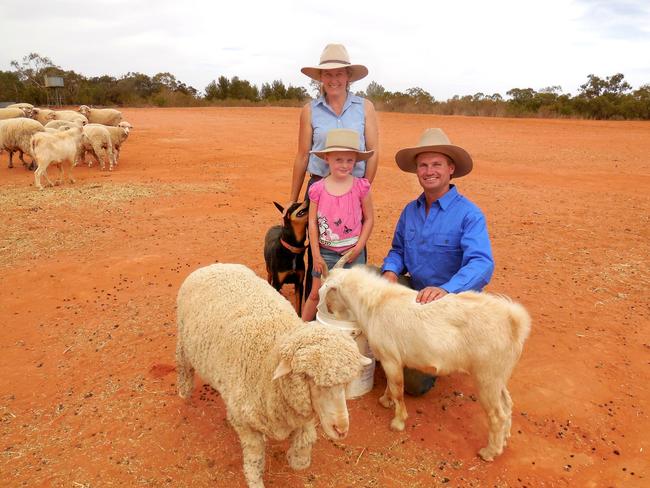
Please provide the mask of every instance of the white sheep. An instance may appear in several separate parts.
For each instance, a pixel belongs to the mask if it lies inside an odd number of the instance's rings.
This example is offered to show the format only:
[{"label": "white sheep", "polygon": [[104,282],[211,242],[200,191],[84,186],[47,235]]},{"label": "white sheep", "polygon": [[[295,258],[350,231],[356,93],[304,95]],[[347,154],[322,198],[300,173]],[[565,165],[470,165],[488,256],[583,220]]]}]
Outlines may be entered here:
[{"label": "white sheep", "polygon": [[[30,142],[32,136],[37,133],[45,130],[39,122],[26,118],[14,118],[0,121],[0,152],[6,150],[9,154],[9,162],[8,167],[13,169],[13,153],[18,150],[20,159],[24,166],[28,166],[24,159],[24,153],[26,153],[34,159],[31,149]],[[29,167],[31,170],[35,166],[33,160]]]},{"label": "white sheep", "polygon": [[111,126],[116,126],[122,121],[122,114],[118,110],[112,109],[101,109],[91,108],[85,105],[81,105],[77,111],[82,114],[88,119],[89,123],[96,123]]},{"label": "white sheep", "polygon": [[75,127],[68,130],[51,133],[47,132],[41,132],[34,134],[31,140],[31,151],[39,167],[35,170],[35,185],[42,190],[41,177],[43,174],[48,183],[53,186],[47,175],[47,169],[49,165],[54,164],[59,167],[60,177],[58,183],[62,182],[64,175],[64,170],[63,165],[67,163],[69,165],[68,176],[70,182],[75,183],[72,175],[72,171],[80,145],[82,134],[82,128]]},{"label": "white sheep", "polygon": [[218,390],[226,406],[228,419],[240,438],[243,454],[245,477],[249,487],[263,487],[265,438],[280,440],[292,438],[287,458],[292,469],[304,469],[310,465],[312,446],[317,438],[315,427],[318,417],[325,432],[332,439],[342,439],[347,435],[349,420],[345,399],[345,388],[371,360],[362,356],[352,338],[332,329],[302,322],[288,301],[264,280],[241,264],[214,264],[199,269],[190,274],[180,288],[177,301],[177,321],[178,325],[176,354],[179,395],[184,399],[192,395],[194,370],[213,387]]},{"label": "white sheep", "polygon": [[32,104],[21,102],[22,103],[17,103],[8,105],[6,108],[18,108],[22,110],[25,114],[26,117],[31,117],[31,114],[34,107]]},{"label": "white sheep", "polygon": [[45,128],[51,128],[57,130],[61,128],[68,129],[74,127],[83,127],[83,124],[81,120],[73,121],[75,122],[63,120],[51,120],[45,124]]},{"label": "white sheep", "polygon": [[[89,124],[85,127],[97,126],[106,128],[108,130],[113,148],[115,165],[117,165],[119,161],[120,152],[122,144],[127,140],[132,125],[127,122],[123,121],[117,127],[111,126],[105,126],[101,124]],[[82,158],[85,160],[85,153]]]},{"label": "white sheep", "polygon": [[320,291],[320,307],[325,307],[338,318],[356,321],[368,340],[370,347],[386,373],[387,387],[379,402],[386,408],[395,407],[395,415],[391,422],[391,429],[399,431],[404,430],[407,415],[403,392],[403,367],[413,368],[430,374],[445,375],[455,372],[465,372],[472,376],[477,386],[479,400],[488,415],[489,431],[488,445],[480,450],[479,455],[488,462],[501,453],[510,434],[512,403],[507,387],[507,383],[522,351],[523,345],[529,334],[531,323],[530,317],[523,306],[507,298],[486,293],[468,292],[449,294],[438,300],[425,304],[416,303],[417,291],[389,282],[367,268],[356,267],[351,269],[333,269],[325,280]]},{"label": "white sheep", "polygon": [[[98,161],[101,170],[104,170],[107,162],[109,171],[113,170],[116,162],[110,133],[107,127],[100,124],[90,124],[83,127],[83,134],[76,165],[80,162],[85,162],[85,153],[90,152],[93,157]],[[89,159],[88,166],[92,166],[92,159]]]},{"label": "white sheep", "polygon": [[39,122],[43,125],[45,125],[50,121],[56,119],[56,114],[53,110],[34,107],[31,112],[31,118]]},{"label": "white sheep", "polygon": [[0,108],[0,120],[12,119],[14,118],[25,117],[25,110],[21,108],[14,107],[12,108]]},{"label": "white sheep", "polygon": [[88,119],[83,115],[75,111],[69,110],[61,110],[59,111],[55,111],[55,116],[54,120],[59,120],[73,122],[77,123],[83,125],[81,126],[88,124]]}]

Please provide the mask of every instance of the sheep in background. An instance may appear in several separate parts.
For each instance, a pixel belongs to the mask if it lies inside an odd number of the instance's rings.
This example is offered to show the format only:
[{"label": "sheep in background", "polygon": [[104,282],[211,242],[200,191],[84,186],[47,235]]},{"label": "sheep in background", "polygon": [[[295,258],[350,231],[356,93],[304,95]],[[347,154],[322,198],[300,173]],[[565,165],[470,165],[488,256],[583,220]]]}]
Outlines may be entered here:
[{"label": "sheep in background", "polygon": [[112,109],[99,109],[91,108],[85,105],[81,105],[77,111],[82,114],[88,119],[89,123],[96,123],[111,126],[116,126],[122,121],[122,114],[118,110]]},{"label": "sheep in background", "polygon": [[31,118],[40,122],[43,126],[47,124],[50,120],[55,120],[57,114],[53,110],[34,107],[31,112]]},{"label": "sheep in background", "polygon": [[84,125],[88,124],[88,119],[83,115],[71,110],[62,110],[58,111],[55,111],[55,116],[54,120],[58,120],[72,122],[79,124]]},{"label": "sheep in background", "polygon": [[[85,162],[85,155],[88,151],[98,162],[102,171],[108,162],[109,171],[112,171],[116,163],[111,136],[107,127],[99,124],[90,124],[83,127],[83,133],[76,164],[80,162]],[[92,167],[92,159],[90,159],[87,166]]]},{"label": "sheep in background", "polygon": [[445,375],[455,372],[465,372],[472,376],[477,386],[479,400],[488,415],[489,432],[488,445],[479,450],[479,455],[488,462],[502,452],[510,433],[512,410],[512,401],[507,388],[507,383],[518,360],[530,331],[531,319],[524,307],[507,298],[486,293],[468,292],[449,294],[438,300],[425,304],[416,303],[417,291],[389,282],[363,266],[350,269],[333,269],[321,287],[319,307],[325,307],[338,318],[356,321],[368,340],[370,347],[386,373],[387,387],[379,402],[386,408],[395,407],[395,415],[391,422],[391,429],[398,431],[404,430],[407,414],[403,394],[403,370],[404,366],[437,375]]},{"label": "sheep in background", "polygon": [[72,174],[72,168],[76,159],[82,135],[82,128],[75,127],[68,130],[55,132],[56,133],[41,132],[34,134],[31,140],[31,151],[39,167],[35,170],[35,185],[42,190],[41,177],[43,174],[51,187],[52,183],[47,176],[47,169],[49,165],[54,164],[59,167],[60,177],[57,183],[61,183],[64,177],[64,170],[63,165],[67,163],[69,165],[68,176],[70,182],[75,183]]},{"label": "sheep in background", "polygon": [[83,124],[81,120],[74,121],[74,122],[63,120],[51,120],[45,124],[45,128],[50,128],[58,130],[62,128],[69,129],[75,127],[83,127]]},{"label": "sheep in background", "polygon": [[[97,126],[107,128],[113,148],[115,167],[118,163],[122,144],[127,140],[130,130],[133,126],[127,122],[123,121],[117,127],[111,126],[106,126],[99,124],[89,124],[85,127],[90,127]],[[85,153],[82,157],[82,160],[85,160]]]},{"label": "sheep in background", "polygon": [[34,107],[32,104],[21,102],[23,103],[17,103],[8,105],[6,108],[18,108],[22,110],[25,114],[26,117],[31,117],[31,114]]},{"label": "sheep in background", "polygon": [[[31,148],[30,141],[33,135],[44,130],[43,126],[38,122],[34,120],[26,118],[14,118],[0,121],[0,153],[5,149],[9,154],[9,162],[8,167],[13,169],[13,153],[18,151],[20,159],[24,167],[28,166],[24,159],[24,152],[34,158]],[[33,160],[28,167],[33,170],[35,165]]]},{"label": "sheep in background", "polygon": [[322,326],[305,324],[296,314],[289,302],[243,264],[215,264],[197,270],[190,274],[180,287],[177,302],[177,345],[176,354],[179,397],[188,398],[192,394],[194,370],[219,392],[226,405],[228,419],[240,438],[243,454],[245,477],[249,487],[263,487],[265,437],[277,440],[292,438],[286,458],[293,469],[305,469],[311,464],[311,449],[317,438],[315,427],[318,417],[325,432],[331,439],[342,439],[347,435],[349,420],[345,399],[345,386],[359,375],[361,371],[371,360],[361,356],[354,341],[340,332]]},{"label": "sheep in background", "polygon": [[12,107],[14,108],[0,108],[0,120],[4,120],[16,118],[25,117],[25,110],[21,108]]}]

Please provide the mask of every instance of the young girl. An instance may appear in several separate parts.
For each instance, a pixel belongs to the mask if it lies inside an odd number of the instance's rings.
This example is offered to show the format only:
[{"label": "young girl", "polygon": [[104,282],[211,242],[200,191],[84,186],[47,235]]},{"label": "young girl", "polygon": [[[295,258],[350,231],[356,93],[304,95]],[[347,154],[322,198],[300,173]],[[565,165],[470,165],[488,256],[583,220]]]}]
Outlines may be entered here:
[{"label": "young girl", "polygon": [[319,298],[320,278],[324,267],[331,269],[344,253],[348,253],[348,262],[345,267],[366,263],[365,247],[373,225],[373,209],[368,179],[351,176],[352,171],[357,161],[364,161],[372,155],[374,151],[359,151],[359,133],[350,129],[333,129],[327,133],[325,149],[312,152],[326,161],[329,167],[329,175],[313,184],[308,191],[310,201],[309,214],[309,239],[314,261],[312,274],[313,278],[313,286],[303,309],[302,320],[309,321],[314,319]]}]

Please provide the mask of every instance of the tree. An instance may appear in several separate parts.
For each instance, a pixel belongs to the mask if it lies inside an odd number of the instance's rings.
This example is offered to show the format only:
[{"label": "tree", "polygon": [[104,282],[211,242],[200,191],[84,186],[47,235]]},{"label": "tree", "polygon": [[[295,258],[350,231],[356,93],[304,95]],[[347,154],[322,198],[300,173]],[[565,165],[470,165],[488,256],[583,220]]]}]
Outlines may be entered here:
[{"label": "tree", "polygon": [[588,82],[580,86],[582,96],[588,99],[592,99],[604,95],[621,95],[632,90],[632,86],[624,80],[624,76],[622,73],[618,73],[609,77],[604,80],[593,74],[588,75]]},{"label": "tree", "polygon": [[374,101],[382,101],[386,99],[387,95],[385,88],[373,80],[366,88],[366,96],[369,100]]},{"label": "tree", "polygon": [[44,75],[54,68],[60,70],[58,66],[54,65],[52,61],[48,58],[35,53],[31,53],[23,58],[21,62],[13,59],[10,63],[11,67],[15,70],[19,78],[23,82],[33,84],[40,88],[44,88]]}]

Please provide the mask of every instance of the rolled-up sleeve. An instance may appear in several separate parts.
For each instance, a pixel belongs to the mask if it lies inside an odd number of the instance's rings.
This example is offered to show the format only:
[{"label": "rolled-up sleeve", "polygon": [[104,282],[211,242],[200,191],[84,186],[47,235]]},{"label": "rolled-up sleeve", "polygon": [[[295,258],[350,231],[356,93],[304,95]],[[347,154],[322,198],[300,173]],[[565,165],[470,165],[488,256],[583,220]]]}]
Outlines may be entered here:
[{"label": "rolled-up sleeve", "polygon": [[473,212],[466,215],[463,224],[462,236],[460,242],[463,257],[461,267],[447,282],[439,286],[452,294],[468,290],[481,290],[490,282],[494,269],[494,262],[485,218],[481,212]]}]

